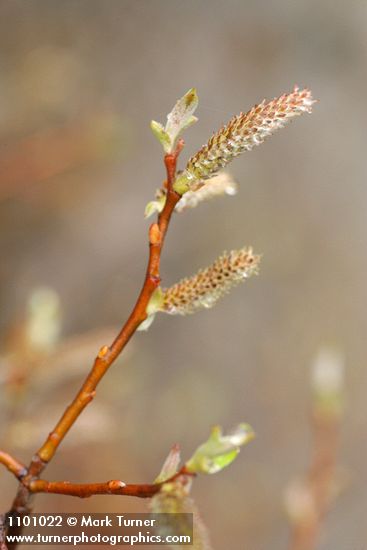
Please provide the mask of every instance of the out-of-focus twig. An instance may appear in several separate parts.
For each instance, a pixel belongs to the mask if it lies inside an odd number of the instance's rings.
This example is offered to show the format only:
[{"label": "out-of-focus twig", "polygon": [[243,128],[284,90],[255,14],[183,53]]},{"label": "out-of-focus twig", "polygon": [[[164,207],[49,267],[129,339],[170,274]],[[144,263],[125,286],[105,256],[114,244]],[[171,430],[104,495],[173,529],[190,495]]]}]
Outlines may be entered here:
[{"label": "out-of-focus twig", "polygon": [[8,550],[6,543],[6,537],[5,518],[5,514],[0,514],[0,550]]},{"label": "out-of-focus twig", "polygon": [[323,521],[330,507],[335,496],[337,456],[339,447],[342,410],[343,406],[343,365],[341,357],[333,351],[325,349],[320,351],[314,365],[313,374],[313,381],[314,397],[312,410],[313,450],[313,457],[308,471],[303,480],[299,480],[290,485],[287,492],[286,499],[287,509],[292,524],[289,550],[315,550]]},{"label": "out-of-focus twig", "polygon": [[107,157],[110,145],[119,140],[119,128],[115,117],[107,113],[95,113],[88,121],[80,120],[72,124],[44,129],[23,138],[12,144],[2,148],[0,152],[0,201],[17,194],[33,184],[44,181],[71,170]]}]

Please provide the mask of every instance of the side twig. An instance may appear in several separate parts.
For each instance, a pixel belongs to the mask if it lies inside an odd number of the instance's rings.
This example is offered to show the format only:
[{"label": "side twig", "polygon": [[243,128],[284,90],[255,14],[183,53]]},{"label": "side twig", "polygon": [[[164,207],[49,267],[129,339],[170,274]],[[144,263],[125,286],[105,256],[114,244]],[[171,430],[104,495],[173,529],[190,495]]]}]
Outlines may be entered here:
[{"label": "side twig", "polygon": [[23,478],[27,473],[27,468],[23,464],[7,453],[0,451],[0,463],[2,464],[12,473],[19,479]]},{"label": "side twig", "polygon": [[163,484],[171,482],[182,476],[193,476],[194,474],[187,472],[184,465],[179,472],[164,482],[153,484],[126,484],[119,480],[112,480],[107,482],[84,484],[75,484],[63,481],[48,481],[40,479],[32,481],[29,485],[29,490],[33,493],[52,493],[85,498],[96,495],[120,495],[131,496],[141,498],[150,498],[159,492]]}]

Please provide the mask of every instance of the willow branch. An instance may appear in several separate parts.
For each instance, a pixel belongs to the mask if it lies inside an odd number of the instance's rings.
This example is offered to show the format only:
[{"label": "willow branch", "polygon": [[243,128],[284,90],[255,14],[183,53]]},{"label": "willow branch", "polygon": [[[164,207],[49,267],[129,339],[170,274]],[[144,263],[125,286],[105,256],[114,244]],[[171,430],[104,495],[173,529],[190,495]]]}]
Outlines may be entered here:
[{"label": "willow branch", "polygon": [[194,475],[186,471],[184,465],[179,472],[164,482],[153,484],[126,484],[119,480],[114,480],[100,483],[80,484],[75,484],[65,481],[48,481],[40,479],[32,481],[29,485],[29,490],[33,493],[48,493],[59,494],[84,498],[90,497],[96,495],[121,495],[142,498],[150,498],[159,492],[164,483],[171,482],[181,476]]},{"label": "willow branch", "polygon": [[27,468],[20,462],[6,452],[0,451],[0,463],[4,465],[7,469],[19,479],[23,478],[27,473]]},{"label": "willow branch", "polygon": [[[160,259],[165,236],[173,210],[181,196],[172,191],[172,184],[176,169],[177,154],[165,156],[169,189],[165,207],[158,219],[158,224],[152,224],[149,231],[149,243],[150,251],[148,265],[144,284],[135,306],[128,320],[110,347],[102,347],[94,363],[93,367],[77,395],[71,404],[65,411],[62,417],[35,456],[44,463],[48,463],[53,457],[58,447],[84,408],[93,400],[97,386],[109,368],[120,354],[139,326],[147,317],[146,308],[153,293],[160,284]],[[33,469],[31,464],[30,473]]]},{"label": "willow branch", "polygon": [[182,139],[173,153],[165,155],[164,161],[167,174],[167,196],[165,206],[158,218],[157,222],[151,225],[149,231],[149,256],[145,279],[142,288],[132,312],[118,335],[110,346],[103,346],[95,360],[91,370],[73,401],[66,409],[62,416],[41,447],[34,456],[28,469],[28,473],[20,486],[12,507],[12,511],[28,511],[31,494],[28,488],[28,484],[38,477],[52,459],[64,438],[86,406],[92,401],[96,394],[96,388],[103,377],[127,344],[139,326],[147,317],[146,309],[153,293],[160,284],[160,260],[164,242],[172,213],[181,196],[172,189],[176,173],[177,158],[183,147]]}]

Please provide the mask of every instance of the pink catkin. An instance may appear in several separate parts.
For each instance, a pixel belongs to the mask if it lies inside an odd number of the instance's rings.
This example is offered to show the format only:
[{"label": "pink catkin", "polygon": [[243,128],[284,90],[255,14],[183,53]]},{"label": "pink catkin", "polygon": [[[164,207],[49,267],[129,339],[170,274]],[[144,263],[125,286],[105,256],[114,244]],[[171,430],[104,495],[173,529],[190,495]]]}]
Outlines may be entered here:
[{"label": "pink catkin", "polygon": [[264,100],[246,113],[241,113],[233,117],[228,124],[215,133],[205,145],[193,156],[189,160],[185,170],[179,179],[186,179],[189,183],[210,178],[223,168],[237,156],[244,151],[249,151],[255,146],[263,143],[265,139],[279,129],[283,127],[293,118],[302,114],[311,112],[314,101],[310,90],[306,89],[301,90],[296,86],[291,93],[285,94],[268,102]]},{"label": "pink catkin", "polygon": [[234,250],[228,253],[224,253],[210,266],[201,270],[195,275],[189,278],[184,279],[178,283],[164,291],[164,301],[163,310],[171,314],[179,314],[183,315],[196,312],[199,309],[211,307],[232,288],[252,275],[257,273],[260,257],[253,254],[251,247],[238,250]]}]

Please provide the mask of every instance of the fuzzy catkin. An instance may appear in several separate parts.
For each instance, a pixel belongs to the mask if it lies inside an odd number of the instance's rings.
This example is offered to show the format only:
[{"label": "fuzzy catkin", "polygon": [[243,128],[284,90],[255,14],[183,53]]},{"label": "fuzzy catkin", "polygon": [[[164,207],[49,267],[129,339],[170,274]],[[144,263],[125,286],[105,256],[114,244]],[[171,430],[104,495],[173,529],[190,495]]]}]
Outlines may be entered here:
[{"label": "fuzzy catkin", "polygon": [[164,290],[163,295],[163,310],[168,313],[185,315],[193,313],[202,308],[210,308],[223,296],[232,288],[252,275],[257,273],[260,257],[253,254],[252,248],[243,248],[239,250],[234,250],[228,253],[224,253],[210,266],[200,271],[192,277],[186,278],[169,288]]},{"label": "fuzzy catkin", "polygon": [[181,212],[189,208],[195,208],[200,203],[213,198],[224,195],[234,196],[237,192],[237,184],[227,172],[223,171],[221,173],[203,182],[199,182],[196,184],[196,188],[185,193],[175,207],[175,212]]},{"label": "fuzzy catkin", "polygon": [[285,94],[268,102],[264,100],[246,113],[241,113],[230,120],[228,124],[215,133],[205,145],[193,156],[189,160],[184,172],[178,176],[179,183],[187,186],[189,190],[196,181],[211,178],[242,152],[251,150],[255,146],[261,144],[270,134],[283,127],[291,119],[304,113],[310,113],[314,102],[310,90],[306,89],[301,90],[296,86],[291,93]]}]

